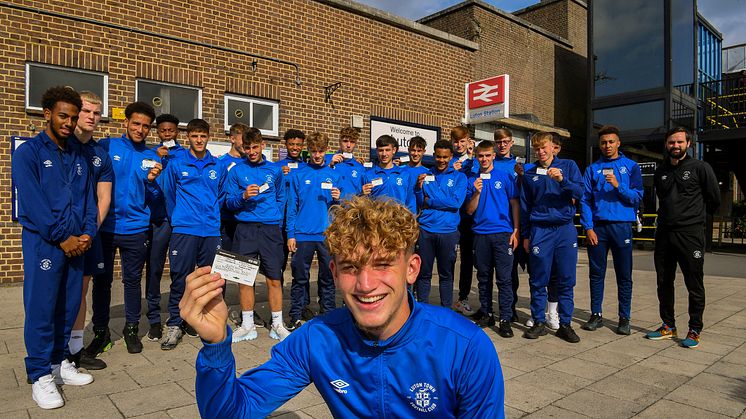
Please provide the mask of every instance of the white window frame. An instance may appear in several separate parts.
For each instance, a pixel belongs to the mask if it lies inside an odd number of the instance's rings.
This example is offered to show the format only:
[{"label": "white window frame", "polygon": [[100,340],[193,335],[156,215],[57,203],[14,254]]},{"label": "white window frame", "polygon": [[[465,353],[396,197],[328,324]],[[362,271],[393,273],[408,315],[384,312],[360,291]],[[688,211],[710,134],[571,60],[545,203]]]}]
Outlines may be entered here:
[{"label": "white window frame", "polygon": [[254,112],[253,108],[254,104],[259,104],[269,106],[271,106],[273,111],[273,130],[268,130],[260,129],[262,136],[279,137],[279,101],[270,100],[247,96],[226,93],[224,96],[224,127],[226,134],[230,130],[228,105],[230,100],[242,102],[250,104],[250,113],[249,118],[250,122],[249,126],[253,126],[253,122]]},{"label": "white window frame", "polygon": [[40,107],[30,105],[30,85],[31,67],[39,67],[57,70],[101,76],[103,78],[102,113],[102,118],[106,118],[109,116],[108,111],[108,87],[109,77],[107,73],[98,72],[69,67],[45,64],[36,62],[26,62],[25,69],[25,109],[28,111],[36,111],[40,112],[44,110]]},{"label": "white window frame", "polygon": [[[142,78],[137,78],[135,84],[135,99],[136,101],[140,100],[139,95],[139,86],[140,82],[143,82],[151,84],[159,85],[182,88],[197,91],[197,99],[198,103],[197,114],[196,118],[201,119],[203,107],[202,106],[202,88],[193,86],[159,81]],[[186,128],[188,121],[180,121],[179,126],[181,128]]]}]

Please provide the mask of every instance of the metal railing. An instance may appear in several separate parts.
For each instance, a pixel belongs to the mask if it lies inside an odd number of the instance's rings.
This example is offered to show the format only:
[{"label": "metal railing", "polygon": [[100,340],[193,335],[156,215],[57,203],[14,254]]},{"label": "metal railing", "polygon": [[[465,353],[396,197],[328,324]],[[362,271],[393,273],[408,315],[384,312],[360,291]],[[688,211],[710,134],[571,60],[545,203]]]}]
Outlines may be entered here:
[{"label": "metal railing", "polygon": [[700,102],[702,106],[703,118],[701,126],[701,131],[741,128],[746,127],[746,76],[740,75],[720,80],[700,83],[698,91]]},{"label": "metal railing", "polygon": [[721,246],[724,245],[742,245],[746,244],[746,228],[740,223],[732,217],[715,217],[713,224],[713,245]]}]

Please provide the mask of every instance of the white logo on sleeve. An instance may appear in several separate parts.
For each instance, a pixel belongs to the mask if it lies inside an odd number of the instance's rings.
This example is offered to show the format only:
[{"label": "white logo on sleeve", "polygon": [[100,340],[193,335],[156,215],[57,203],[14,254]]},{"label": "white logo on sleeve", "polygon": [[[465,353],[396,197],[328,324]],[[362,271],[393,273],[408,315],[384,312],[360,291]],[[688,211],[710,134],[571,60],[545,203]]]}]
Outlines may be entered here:
[{"label": "white logo on sleeve", "polygon": [[217,178],[217,172],[214,170],[210,170],[209,173],[208,177],[212,180],[218,179]]},{"label": "white logo on sleeve", "polygon": [[98,156],[93,156],[92,161],[92,165],[95,167],[100,167],[102,163],[102,159]]},{"label": "white logo on sleeve", "polygon": [[624,242],[626,244],[630,244],[631,242],[631,240],[629,239],[625,239]]},{"label": "white logo on sleeve", "polygon": [[118,155],[114,155],[113,158],[114,161],[120,161],[121,159],[122,158]]},{"label": "white logo on sleeve", "polygon": [[51,160],[45,160],[43,163],[46,169],[47,168],[51,168],[52,166],[53,165]]},{"label": "white logo on sleeve", "polygon": [[665,180],[667,179],[667,175],[662,175],[661,178],[661,180]]},{"label": "white logo on sleeve", "polygon": [[335,391],[340,394],[346,394],[347,392],[346,388],[350,386],[349,385],[348,383],[340,379],[336,379],[338,380],[331,381],[330,384],[335,387],[334,388]]},{"label": "white logo on sleeve", "polygon": [[310,185],[311,184],[311,180],[310,179],[306,179],[304,183],[307,185]]},{"label": "white logo on sleeve", "polygon": [[532,180],[533,182],[537,182],[539,178],[539,177],[535,175],[535,176],[532,177]]},{"label": "white logo on sleeve", "polygon": [[40,268],[45,271],[47,271],[51,269],[52,267],[52,263],[50,259],[42,259],[40,262]]},{"label": "white logo on sleeve", "polygon": [[171,253],[172,256],[177,256],[178,254],[178,250],[174,249]]},{"label": "white logo on sleeve", "polygon": [[693,257],[696,259],[698,259],[702,258],[702,252],[698,250],[695,250],[693,253]]},{"label": "white logo on sleeve", "polygon": [[439,400],[436,389],[430,384],[428,383],[418,382],[409,387],[410,395],[407,396],[411,407],[419,412],[426,413],[433,412],[437,407],[437,403]]},{"label": "white logo on sleeve", "polygon": [[185,171],[182,171],[181,174],[183,177],[187,177],[189,176],[189,172]]},{"label": "white logo on sleeve", "polygon": [[273,182],[273,178],[271,174],[267,174],[265,177],[265,179],[268,184],[272,184]]}]

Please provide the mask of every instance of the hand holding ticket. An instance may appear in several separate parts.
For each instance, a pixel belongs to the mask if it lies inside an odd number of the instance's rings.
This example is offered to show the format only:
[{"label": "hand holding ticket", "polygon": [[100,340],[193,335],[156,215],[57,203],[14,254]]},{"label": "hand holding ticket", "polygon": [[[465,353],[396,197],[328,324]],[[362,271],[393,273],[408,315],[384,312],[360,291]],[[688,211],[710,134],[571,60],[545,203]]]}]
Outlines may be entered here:
[{"label": "hand holding ticket", "polygon": [[489,173],[481,173],[480,176],[480,178],[484,180],[488,180],[491,179],[491,174]]},{"label": "hand holding ticket", "polygon": [[162,145],[168,148],[172,148],[177,146],[176,141],[172,139],[173,140],[164,141]]},{"label": "hand holding ticket", "polygon": [[371,180],[371,184],[375,187],[375,186],[379,186],[383,185],[383,179],[379,177]]}]

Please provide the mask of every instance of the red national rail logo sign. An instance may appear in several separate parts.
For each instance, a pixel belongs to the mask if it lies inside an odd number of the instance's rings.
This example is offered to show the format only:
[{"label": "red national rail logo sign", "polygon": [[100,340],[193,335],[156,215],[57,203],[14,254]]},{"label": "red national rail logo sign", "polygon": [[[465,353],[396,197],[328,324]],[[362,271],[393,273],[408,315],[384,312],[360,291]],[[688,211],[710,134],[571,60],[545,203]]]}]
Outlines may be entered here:
[{"label": "red national rail logo sign", "polygon": [[484,122],[508,117],[509,93],[509,76],[506,74],[486,79],[465,84],[465,114],[467,121],[471,123],[478,122]]}]

